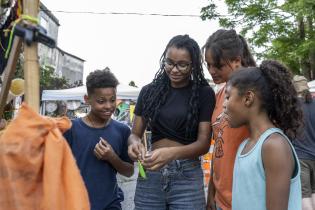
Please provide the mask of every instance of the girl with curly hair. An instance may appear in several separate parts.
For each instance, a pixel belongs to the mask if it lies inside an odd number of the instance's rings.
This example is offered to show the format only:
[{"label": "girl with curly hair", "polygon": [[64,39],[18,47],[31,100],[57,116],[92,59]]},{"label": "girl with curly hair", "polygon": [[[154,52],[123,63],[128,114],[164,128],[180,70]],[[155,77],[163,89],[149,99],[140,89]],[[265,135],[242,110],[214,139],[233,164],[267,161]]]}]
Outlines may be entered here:
[{"label": "girl with curly hair", "polygon": [[[130,157],[135,161],[140,160],[147,171],[147,179],[138,178],[135,196],[135,210],[160,210],[173,209],[190,210],[192,209],[201,210],[205,208],[205,197],[203,179],[203,174],[199,157],[208,152],[209,148],[208,141],[211,135],[210,120],[214,108],[215,100],[214,92],[209,85],[204,77],[202,66],[202,62],[201,51],[196,41],[191,38],[187,35],[179,35],[172,38],[167,45],[160,59],[160,68],[152,82],[146,86],[142,88],[136,106],[132,132],[129,138],[129,145],[128,152]],[[145,130],[149,124],[152,132],[151,144],[152,142],[152,150],[149,156],[145,154],[145,150],[143,144],[141,144],[141,139]]]},{"label": "girl with curly hair", "polygon": [[233,177],[232,202],[232,210],[238,210],[250,209],[261,210],[273,209],[282,210],[300,210],[302,197],[301,192],[300,169],[299,161],[290,139],[294,139],[301,123],[302,113],[295,88],[292,82],[292,76],[288,70],[282,65],[275,61],[265,61],[258,67],[246,68],[232,74],[227,84],[226,91],[226,99],[224,105],[225,110],[224,113],[230,127],[235,128],[246,126],[249,131],[249,138],[242,142],[238,149],[235,161]]}]

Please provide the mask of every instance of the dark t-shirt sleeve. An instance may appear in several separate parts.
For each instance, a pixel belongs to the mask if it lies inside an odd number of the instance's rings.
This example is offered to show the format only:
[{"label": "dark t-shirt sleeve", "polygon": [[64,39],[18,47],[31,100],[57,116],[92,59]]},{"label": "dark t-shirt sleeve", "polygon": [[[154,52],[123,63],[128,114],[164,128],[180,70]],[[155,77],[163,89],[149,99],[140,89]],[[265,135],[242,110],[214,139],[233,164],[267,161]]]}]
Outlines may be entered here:
[{"label": "dark t-shirt sleeve", "polygon": [[130,127],[126,127],[124,131],[124,136],[122,148],[121,154],[120,156],[121,160],[125,161],[126,162],[132,163],[133,161],[129,158],[128,153],[128,138],[131,132],[129,128]]},{"label": "dark t-shirt sleeve", "polygon": [[144,101],[143,97],[144,93],[148,90],[149,86],[150,85],[147,85],[143,87],[140,92],[138,97],[134,112],[134,114],[138,116],[142,116],[143,106],[143,99]]},{"label": "dark t-shirt sleeve", "polygon": [[200,109],[199,118],[199,122],[211,122],[212,113],[213,113],[215,105],[215,94],[213,90],[210,86],[204,86],[206,87],[202,87],[200,93]]}]

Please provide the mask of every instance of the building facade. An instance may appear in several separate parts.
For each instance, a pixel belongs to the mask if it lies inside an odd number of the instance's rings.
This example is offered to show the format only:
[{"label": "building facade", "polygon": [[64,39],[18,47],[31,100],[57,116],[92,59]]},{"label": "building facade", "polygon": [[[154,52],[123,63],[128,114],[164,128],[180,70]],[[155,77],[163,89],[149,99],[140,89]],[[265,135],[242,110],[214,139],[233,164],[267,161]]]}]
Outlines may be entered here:
[{"label": "building facade", "polygon": [[[68,80],[70,84],[72,84],[83,79],[84,64],[84,60],[76,56],[57,47],[53,49],[46,46],[42,44],[38,44],[38,48],[39,62],[41,66],[47,66],[51,67],[55,69],[55,74],[60,77],[64,77]],[[60,24],[59,21],[46,6],[40,3],[40,8],[39,15],[40,25],[44,27],[47,31],[47,35],[54,39],[58,45],[57,41],[58,39],[58,32]]]}]

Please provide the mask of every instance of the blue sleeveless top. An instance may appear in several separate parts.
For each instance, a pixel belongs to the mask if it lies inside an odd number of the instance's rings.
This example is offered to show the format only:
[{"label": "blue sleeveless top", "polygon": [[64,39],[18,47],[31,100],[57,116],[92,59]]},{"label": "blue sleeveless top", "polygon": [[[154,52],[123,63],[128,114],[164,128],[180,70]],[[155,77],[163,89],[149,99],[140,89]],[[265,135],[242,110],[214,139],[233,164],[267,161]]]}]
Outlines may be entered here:
[{"label": "blue sleeveless top", "polygon": [[262,146],[264,142],[270,135],[274,133],[278,133],[284,136],[288,141],[290,145],[294,155],[296,168],[295,175],[291,180],[289,200],[288,206],[288,210],[302,210],[302,195],[301,190],[300,171],[300,167],[297,155],[291,143],[287,137],[280,129],[276,128],[270,128],[263,133],[253,148],[247,153],[242,155],[241,153],[248,141],[248,139],[243,142],[239,147],[235,161],[233,177],[232,202],[232,209],[235,210],[266,210],[266,188],[265,173],[263,165],[262,156]]}]

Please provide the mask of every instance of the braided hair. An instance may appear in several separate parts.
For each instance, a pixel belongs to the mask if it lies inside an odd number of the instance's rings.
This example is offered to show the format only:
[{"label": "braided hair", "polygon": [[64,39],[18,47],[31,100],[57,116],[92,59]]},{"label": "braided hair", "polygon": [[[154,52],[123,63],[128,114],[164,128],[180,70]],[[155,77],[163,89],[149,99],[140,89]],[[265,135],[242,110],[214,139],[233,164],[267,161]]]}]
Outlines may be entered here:
[{"label": "braided hair", "polygon": [[248,90],[252,90],[256,92],[261,101],[261,108],[265,110],[271,122],[277,127],[281,128],[290,139],[294,139],[298,133],[299,128],[302,120],[302,113],[295,88],[292,81],[292,75],[285,66],[276,61],[270,60],[266,60],[258,67],[243,68],[236,72],[233,72],[227,84],[237,88],[240,95],[242,95]]},{"label": "braided hair", "polygon": [[191,57],[192,65],[191,77],[192,89],[192,93],[189,100],[189,107],[188,112],[186,116],[186,125],[185,138],[192,138],[192,132],[196,129],[198,125],[199,109],[199,88],[203,86],[209,86],[209,85],[204,76],[202,65],[202,60],[201,51],[199,46],[196,41],[191,38],[187,35],[177,35],[170,40],[165,49],[160,59],[160,67],[153,80],[150,84],[146,90],[143,95],[143,111],[142,113],[144,118],[149,124],[156,121],[158,115],[161,107],[165,103],[169,93],[170,89],[170,80],[165,71],[164,66],[164,60],[167,52],[169,48],[174,47],[181,49],[186,49],[189,53]]},{"label": "braided hair", "polygon": [[235,30],[231,29],[232,30],[219,29],[208,38],[205,44],[202,49],[204,53],[209,50],[210,50],[212,56],[214,61],[214,66],[220,69],[222,60],[226,62],[231,61],[235,59],[239,56],[241,57],[241,63],[243,67],[256,66],[256,62],[254,60],[246,41],[242,36],[237,34]]}]

